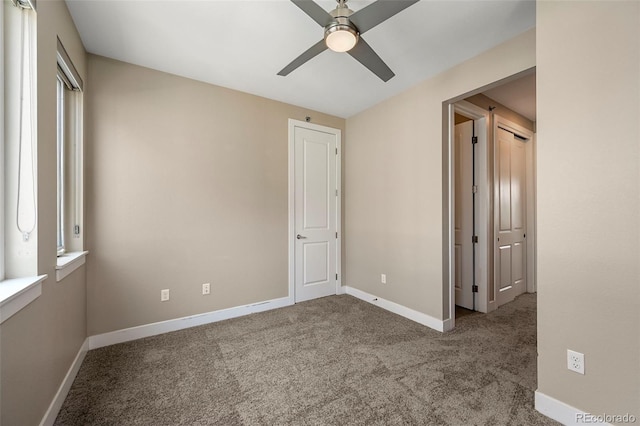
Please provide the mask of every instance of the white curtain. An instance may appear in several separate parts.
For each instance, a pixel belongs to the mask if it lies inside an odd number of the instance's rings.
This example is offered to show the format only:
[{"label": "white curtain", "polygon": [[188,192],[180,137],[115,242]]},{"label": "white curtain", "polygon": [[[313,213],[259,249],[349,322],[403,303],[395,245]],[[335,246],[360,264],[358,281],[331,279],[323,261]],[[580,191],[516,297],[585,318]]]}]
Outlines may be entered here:
[{"label": "white curtain", "polygon": [[34,32],[32,27],[34,19],[32,15],[34,11],[30,9],[21,9],[21,60],[20,83],[20,116],[19,139],[17,215],[17,226],[26,242],[34,230],[37,222],[36,195],[36,114],[35,65]]}]

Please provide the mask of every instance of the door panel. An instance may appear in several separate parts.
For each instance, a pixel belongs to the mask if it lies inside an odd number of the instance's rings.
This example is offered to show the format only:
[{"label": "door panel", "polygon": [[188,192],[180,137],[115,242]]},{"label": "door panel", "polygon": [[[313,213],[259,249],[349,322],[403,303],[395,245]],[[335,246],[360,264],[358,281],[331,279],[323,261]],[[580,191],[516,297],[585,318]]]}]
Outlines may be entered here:
[{"label": "door panel", "polygon": [[511,246],[506,245],[499,248],[499,266],[498,270],[500,273],[500,278],[499,287],[500,291],[509,290],[512,286],[512,282],[511,278],[512,274],[512,253]]},{"label": "door panel", "polygon": [[472,291],[473,279],[473,246],[472,242],[473,230],[473,206],[472,202],[473,168],[472,138],[473,134],[473,121],[468,121],[455,126],[455,145],[454,149],[455,159],[455,168],[454,175],[455,185],[454,230],[455,244],[454,248],[455,254],[455,304],[468,309],[473,309],[473,295]]},{"label": "door panel", "polygon": [[500,231],[510,231],[511,227],[511,199],[510,195],[511,187],[511,141],[506,138],[499,138],[498,143],[499,147],[498,156],[499,165],[498,169],[499,193],[499,217]]},{"label": "door panel", "polygon": [[524,278],[524,269],[525,264],[524,253],[524,247],[525,247],[523,243],[517,242],[512,245],[512,259],[511,278],[514,286],[522,285]]},{"label": "door panel", "polygon": [[295,236],[295,302],[336,294],[337,248],[337,201],[336,154],[337,138],[335,134],[299,127],[294,127],[294,164]]},{"label": "door panel", "polygon": [[512,165],[511,172],[511,198],[512,230],[524,231],[525,221],[524,212],[525,214],[525,200],[523,192],[526,188],[525,183],[525,150],[524,143],[514,138],[511,156]]},{"label": "door panel", "polygon": [[303,285],[305,286],[325,282],[329,280],[329,273],[328,269],[330,264],[330,253],[329,244],[326,242],[320,242],[316,243],[303,243],[303,260],[304,278]]},{"label": "door panel", "polygon": [[327,229],[329,226],[330,209],[328,196],[329,184],[328,177],[330,172],[329,155],[329,147],[326,141],[317,141],[309,139],[305,139],[303,143],[303,164],[304,168],[303,189],[304,204],[303,209],[304,229]]},{"label": "door panel", "polygon": [[498,284],[498,306],[507,303],[526,290],[526,249],[525,240],[526,218],[526,184],[525,180],[526,172],[526,165],[525,142],[516,138],[514,134],[499,128],[497,132],[496,172],[497,176],[496,199],[497,219],[499,226],[496,237],[497,263],[495,280]]}]

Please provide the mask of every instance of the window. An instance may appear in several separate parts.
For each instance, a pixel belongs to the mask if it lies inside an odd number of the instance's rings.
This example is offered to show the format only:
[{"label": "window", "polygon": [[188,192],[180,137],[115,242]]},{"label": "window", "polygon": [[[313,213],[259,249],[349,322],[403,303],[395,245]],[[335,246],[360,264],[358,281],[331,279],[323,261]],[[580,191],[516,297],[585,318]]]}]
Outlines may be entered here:
[{"label": "window", "polygon": [[36,79],[35,61],[36,27],[35,11],[29,2],[16,0],[12,2],[3,2],[2,7],[2,65],[1,69],[3,102],[2,120],[1,169],[0,204],[2,204],[2,235],[0,243],[4,250],[0,270],[0,278],[26,277],[37,273],[36,238],[31,238],[37,224],[35,161],[37,140],[35,99]]},{"label": "window", "polygon": [[0,92],[4,100],[0,106],[0,323],[5,321],[41,295],[42,282],[48,275],[38,275],[37,238],[32,238],[37,230],[35,160],[37,139],[35,98],[36,94],[36,21],[35,0],[12,0],[12,2],[4,1],[0,7],[0,44]]},{"label": "window", "polygon": [[70,252],[82,252],[81,232],[82,208],[82,81],[60,41],[58,40],[57,105],[57,250],[58,257]]},{"label": "window", "polygon": [[57,51],[57,59],[58,69],[56,82],[57,86],[57,238],[57,253],[56,280],[60,281],[84,263],[87,252],[83,249],[83,115],[83,82],[60,40],[58,38]]}]

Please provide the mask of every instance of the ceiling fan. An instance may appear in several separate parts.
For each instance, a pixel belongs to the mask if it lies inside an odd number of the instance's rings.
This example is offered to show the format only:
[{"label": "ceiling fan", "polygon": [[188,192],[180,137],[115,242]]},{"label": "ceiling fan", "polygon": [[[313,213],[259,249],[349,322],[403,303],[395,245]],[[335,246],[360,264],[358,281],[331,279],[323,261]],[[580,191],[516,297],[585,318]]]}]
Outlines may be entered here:
[{"label": "ceiling fan", "polygon": [[311,0],[290,0],[317,23],[324,28],[324,38],[303,53],[280,71],[278,75],[285,76],[328,48],[337,52],[346,52],[375,74],[385,82],[392,78],[395,74],[366,42],[362,37],[364,33],[420,0],[379,0],[355,12],[348,8],[346,0],[336,0],[338,4],[335,10],[328,12]]}]

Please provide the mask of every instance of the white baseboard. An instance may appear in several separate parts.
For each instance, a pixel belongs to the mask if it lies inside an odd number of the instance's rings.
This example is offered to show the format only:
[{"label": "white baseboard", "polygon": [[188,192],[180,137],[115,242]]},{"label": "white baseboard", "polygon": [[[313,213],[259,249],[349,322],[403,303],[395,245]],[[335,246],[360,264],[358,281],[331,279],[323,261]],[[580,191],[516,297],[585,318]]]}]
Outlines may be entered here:
[{"label": "white baseboard", "polygon": [[39,426],[49,426],[53,425],[58,414],[66,398],[76,376],[81,366],[89,347],[89,340],[87,337],[81,346],[76,356],[62,382],[43,418]]},{"label": "white baseboard", "polygon": [[547,395],[536,390],[535,395],[535,406],[536,410],[548,417],[561,423],[569,426],[589,424],[598,425],[610,425],[610,424],[600,420],[597,416],[593,416],[554,398]]},{"label": "white baseboard", "polygon": [[346,294],[346,286],[339,286],[336,293],[338,295],[342,295]]},{"label": "white baseboard", "polygon": [[445,332],[453,330],[455,325],[455,320],[453,319],[447,319],[443,321],[443,331]]},{"label": "white baseboard", "polygon": [[370,294],[350,286],[345,286],[346,293],[367,302],[426,326],[441,332],[445,331],[445,321],[437,319],[433,317],[396,303]]},{"label": "white baseboard", "polygon": [[267,301],[200,314],[164,321],[124,329],[92,336],[89,337],[89,349],[93,349],[143,338],[215,322],[292,305],[294,303],[291,297],[285,297]]}]

